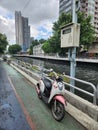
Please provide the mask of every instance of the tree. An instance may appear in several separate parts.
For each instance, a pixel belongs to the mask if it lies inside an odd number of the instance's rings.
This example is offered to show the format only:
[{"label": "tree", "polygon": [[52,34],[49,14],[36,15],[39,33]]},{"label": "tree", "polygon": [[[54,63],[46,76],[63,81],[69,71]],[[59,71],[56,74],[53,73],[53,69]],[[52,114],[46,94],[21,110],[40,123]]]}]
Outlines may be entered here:
[{"label": "tree", "polygon": [[8,49],[9,53],[12,54],[18,54],[16,53],[22,50],[20,49],[22,49],[20,45],[16,44],[12,45],[10,45]]},{"label": "tree", "polygon": [[39,43],[39,42],[36,38],[33,42],[32,40],[32,46],[38,45]]},{"label": "tree", "polygon": [[63,14],[59,17],[58,21],[56,21],[53,25],[53,29],[52,27],[53,31],[53,36],[49,38],[47,42],[49,42],[51,49],[50,49],[52,53],[57,53],[58,51],[59,54],[63,52],[65,53],[64,50],[66,51],[66,49],[61,49],[60,44],[61,30],[61,28],[60,27],[65,25],[66,24],[70,23],[71,21],[71,15],[70,14],[66,14],[62,13]]},{"label": "tree", "polygon": [[33,47],[39,44],[39,41],[37,39],[32,41],[32,45],[30,47],[30,52],[29,53],[30,55],[33,54]]},{"label": "tree", "polygon": [[[49,42],[50,46],[52,49],[50,49],[50,50],[55,53],[58,52],[58,53],[63,55],[64,53],[65,55],[66,49],[63,48],[63,50],[60,46],[60,42],[61,43],[60,39],[61,35],[61,27],[67,24],[72,22],[72,16],[70,14],[66,14],[62,13],[58,20],[53,24],[53,36],[49,38],[47,42]],[[80,45],[84,45],[88,50],[88,48],[93,42],[95,38],[95,33],[94,28],[91,23],[91,16],[85,17],[85,14],[83,13],[78,12],[78,23],[80,23]]]},{"label": "tree", "polygon": [[30,45],[29,55],[32,55],[33,53],[33,45]]},{"label": "tree", "polygon": [[60,42],[61,32],[61,26],[63,26],[71,22],[71,15],[69,14],[62,13],[58,20],[59,21],[56,21],[53,25],[53,29],[52,27],[53,31],[53,36],[49,38],[49,40],[48,41],[52,49],[53,54],[54,53],[58,53],[57,52],[60,54],[65,54],[66,49],[62,49],[60,46]]},{"label": "tree", "polygon": [[93,26],[92,25],[91,20],[91,16],[85,17],[85,14],[80,12],[78,12],[78,24],[79,22],[81,26],[80,35],[80,45],[84,45],[84,46],[87,50],[91,44],[92,44],[95,39],[95,31]]},{"label": "tree", "polygon": [[0,53],[4,53],[4,51],[5,51],[8,44],[7,38],[5,34],[0,33]]},{"label": "tree", "polygon": [[30,53],[28,54],[33,54],[33,47],[37,45],[42,44],[47,40],[43,39],[38,40],[36,39],[32,41],[32,45],[30,47]]},{"label": "tree", "polygon": [[45,53],[49,53],[52,52],[52,48],[47,40],[43,45],[42,48]]},{"label": "tree", "polygon": [[44,39],[40,39],[39,42],[39,44],[43,44],[46,40]]}]

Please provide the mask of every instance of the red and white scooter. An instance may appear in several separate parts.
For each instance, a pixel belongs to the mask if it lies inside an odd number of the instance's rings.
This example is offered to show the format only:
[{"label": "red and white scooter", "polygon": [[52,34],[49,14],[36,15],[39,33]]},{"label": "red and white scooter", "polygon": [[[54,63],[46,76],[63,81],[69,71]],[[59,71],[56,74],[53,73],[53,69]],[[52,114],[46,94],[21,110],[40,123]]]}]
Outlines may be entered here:
[{"label": "red and white scooter", "polygon": [[51,68],[50,72],[51,70],[53,74],[54,73],[55,76],[54,80],[51,81],[49,78],[44,75],[44,73],[43,73],[41,78],[39,82],[38,82],[36,87],[37,93],[39,98],[41,99],[47,104],[51,107],[52,114],[55,119],[55,120],[60,121],[64,118],[65,114],[65,106],[67,105],[66,101],[64,97],[64,86],[62,78],[57,76],[56,72],[54,72]]}]

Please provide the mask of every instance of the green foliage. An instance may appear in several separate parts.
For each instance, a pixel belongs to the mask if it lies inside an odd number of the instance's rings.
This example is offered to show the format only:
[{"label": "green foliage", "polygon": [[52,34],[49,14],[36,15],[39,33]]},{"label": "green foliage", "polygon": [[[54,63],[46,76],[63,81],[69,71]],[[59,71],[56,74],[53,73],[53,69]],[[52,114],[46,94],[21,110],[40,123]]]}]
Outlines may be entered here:
[{"label": "green foliage", "polygon": [[33,46],[32,45],[30,46],[29,55],[31,55],[33,54]]},{"label": "green foliage", "polygon": [[[56,73],[58,77],[62,77],[64,82],[65,82],[69,83],[70,81],[71,80],[67,77],[61,74],[57,73]],[[55,76],[53,72],[51,72],[47,75],[52,79],[54,79]]]},{"label": "green foliage", "polygon": [[39,43],[40,42],[36,39],[37,40],[32,41],[32,46],[38,45]]},{"label": "green foliage", "polygon": [[92,44],[95,39],[95,33],[94,28],[91,23],[91,16],[85,17],[85,14],[80,12],[78,12],[78,23],[80,23],[81,30],[80,33],[80,45],[84,45],[87,50],[91,44]]},{"label": "green foliage", "polygon": [[45,53],[49,53],[52,52],[52,48],[47,40],[43,45],[42,48],[43,49]]},{"label": "green foliage", "polygon": [[7,38],[5,34],[0,33],[0,53],[4,53],[4,51],[5,51],[8,44]]},{"label": "green foliage", "polygon": [[[61,26],[65,26],[63,25],[67,24],[71,22],[71,15],[70,14],[66,14],[62,13],[63,14],[59,17],[58,21],[53,24],[53,29],[52,27],[53,31],[53,36],[48,39],[47,41],[48,47],[50,47],[50,50],[49,48],[47,49],[51,51],[49,52],[52,53],[57,53],[58,52],[60,54],[64,53],[62,54],[64,54],[66,50],[67,49],[63,49],[60,47],[60,43],[61,31]],[[47,50],[46,52],[44,47],[44,49],[42,48],[47,54]],[[44,44],[46,44],[45,42]]]},{"label": "green foliage", "polygon": [[38,40],[36,39],[32,41],[32,45],[30,47],[30,53],[28,54],[33,54],[33,47],[40,44],[42,44],[47,40],[42,39]]},{"label": "green foliage", "polygon": [[57,53],[57,51],[60,55],[61,54],[64,52],[65,54],[66,49],[61,49],[60,44],[61,30],[61,26],[62,26],[71,22],[71,15],[70,14],[66,14],[62,13],[63,14],[59,17],[58,21],[53,24],[53,29],[52,27],[53,31],[53,36],[48,39],[47,42],[45,42],[42,48],[43,49],[45,53]]},{"label": "green foliage", "polygon": [[[45,47],[41,48],[47,53],[51,52],[53,53],[57,53],[57,52],[61,55],[65,55],[67,49],[61,48],[60,45],[61,41],[60,40],[61,34],[61,30],[60,28],[65,25],[72,22],[72,16],[70,14],[66,14],[62,13],[62,14],[59,18],[53,25],[53,36],[48,39],[47,42],[43,43],[46,45],[42,45]],[[88,48],[91,44],[92,44],[95,39],[95,33],[94,28],[91,23],[91,16],[85,17],[85,14],[83,13],[78,12],[78,23],[80,23],[80,45],[84,45],[87,50]]]},{"label": "green foliage", "polygon": [[40,39],[39,42],[39,44],[43,44],[46,40],[44,39]]},{"label": "green foliage", "polygon": [[8,49],[9,53],[12,54],[18,54],[16,53],[21,51],[21,46],[17,44],[13,44],[15,45],[10,45]]},{"label": "green foliage", "polygon": [[39,71],[39,67],[35,65],[33,65],[32,68],[32,70],[37,71]]},{"label": "green foliage", "polygon": [[58,52],[59,54],[63,52],[65,50],[66,52],[66,49],[62,49],[60,46],[61,40],[60,42],[61,36],[61,26],[63,26],[71,22],[71,15],[69,14],[62,13],[58,20],[58,21],[53,24],[53,35],[50,39],[49,41],[51,46],[53,47],[53,52]]}]

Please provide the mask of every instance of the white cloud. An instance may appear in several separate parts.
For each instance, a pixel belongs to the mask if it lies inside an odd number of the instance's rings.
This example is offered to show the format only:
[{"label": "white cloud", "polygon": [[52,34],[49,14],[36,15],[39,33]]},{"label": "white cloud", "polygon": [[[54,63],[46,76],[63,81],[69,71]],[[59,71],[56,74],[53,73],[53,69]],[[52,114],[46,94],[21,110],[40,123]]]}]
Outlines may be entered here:
[{"label": "white cloud", "polygon": [[53,23],[49,22],[45,23],[43,25],[48,31],[52,31]]},{"label": "white cloud", "polygon": [[[25,17],[28,17],[30,26],[31,28],[31,36],[35,37],[36,38],[40,38],[40,37],[44,38],[48,38],[52,31],[53,22],[57,20],[58,16],[58,6],[59,1],[57,0],[9,0],[0,0],[0,32],[1,32],[5,33],[10,41],[15,41],[15,29],[14,16],[15,10],[20,11],[22,11],[22,15]],[[40,30],[41,27],[42,27],[47,31]]]},{"label": "white cloud", "polygon": [[39,38],[37,39],[45,38],[43,39],[48,39],[50,35],[51,37],[52,33],[52,29],[53,23],[52,23],[48,21],[46,22],[42,22],[44,23],[39,24],[39,26],[33,25],[31,25],[31,36],[34,37],[36,38],[34,39]]},{"label": "white cloud", "polygon": [[[3,14],[2,12],[3,15],[0,14],[0,32],[4,34],[6,34],[6,35],[8,39],[8,41],[12,43],[13,41],[15,44],[15,24],[14,19],[12,19],[8,18],[8,11],[7,11],[3,9]],[[2,10],[0,7],[0,12]]]},{"label": "white cloud", "polygon": [[36,27],[32,25],[30,25],[31,35],[31,36],[36,38],[39,32],[38,31]]}]

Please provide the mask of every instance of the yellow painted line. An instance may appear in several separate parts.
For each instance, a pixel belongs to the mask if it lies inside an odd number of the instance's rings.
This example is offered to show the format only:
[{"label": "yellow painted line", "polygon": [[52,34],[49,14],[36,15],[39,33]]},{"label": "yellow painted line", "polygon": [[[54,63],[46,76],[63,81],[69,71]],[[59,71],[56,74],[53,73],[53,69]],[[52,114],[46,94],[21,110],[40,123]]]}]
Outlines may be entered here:
[{"label": "yellow painted line", "polygon": [[9,76],[8,75],[8,79],[11,85],[12,89],[13,89],[16,96],[21,106],[27,121],[30,126],[32,130],[36,130],[36,126],[35,125],[32,121],[31,117],[30,117],[28,112],[24,105],[23,101],[22,100],[19,95],[18,95],[14,86]]}]

